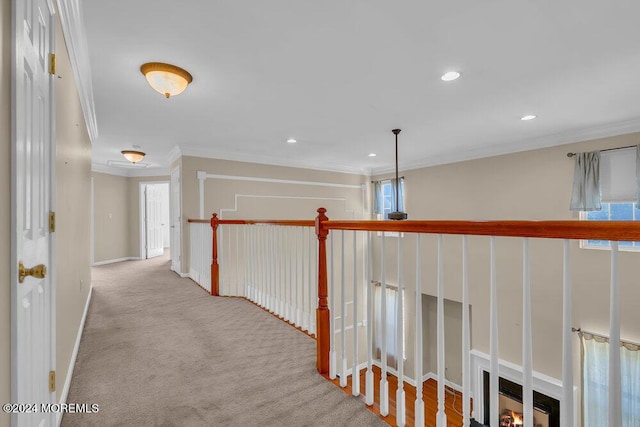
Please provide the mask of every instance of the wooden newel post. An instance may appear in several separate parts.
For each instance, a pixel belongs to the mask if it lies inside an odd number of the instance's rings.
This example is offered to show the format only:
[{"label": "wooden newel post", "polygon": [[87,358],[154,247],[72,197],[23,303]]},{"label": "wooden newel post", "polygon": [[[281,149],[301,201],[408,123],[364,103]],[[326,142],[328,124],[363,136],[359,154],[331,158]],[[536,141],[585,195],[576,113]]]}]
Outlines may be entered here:
[{"label": "wooden newel post", "polygon": [[216,213],[213,213],[211,218],[212,238],[212,252],[211,275],[211,296],[219,296],[219,267],[218,262],[217,239],[217,229],[219,224],[219,220]]},{"label": "wooden newel post", "polygon": [[326,241],[329,231],[324,224],[328,219],[325,214],[326,208],[320,208],[317,210],[318,214],[315,221],[316,233],[318,237],[318,305],[316,315],[317,366],[317,370],[321,374],[329,375],[330,330],[330,313],[327,300],[328,296],[327,276]]}]

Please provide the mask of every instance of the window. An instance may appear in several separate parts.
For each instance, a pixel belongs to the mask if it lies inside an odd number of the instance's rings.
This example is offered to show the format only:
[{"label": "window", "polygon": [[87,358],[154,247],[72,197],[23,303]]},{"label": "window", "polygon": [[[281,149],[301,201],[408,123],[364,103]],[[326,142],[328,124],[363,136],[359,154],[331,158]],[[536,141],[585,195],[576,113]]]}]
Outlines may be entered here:
[{"label": "window", "polygon": [[[583,422],[585,427],[598,427],[608,425],[608,380],[609,358],[609,343],[607,339],[586,333],[581,333],[581,341],[583,349],[582,374]],[[621,383],[622,427],[634,427],[640,425],[640,355],[639,346],[631,343],[622,343],[621,350]]]},{"label": "window", "polygon": [[399,178],[399,207],[396,206],[395,183],[395,179],[385,180],[374,182],[374,202],[373,213],[378,215],[378,219],[387,219],[389,213],[403,210],[404,200],[404,178]]},{"label": "window", "polygon": [[[387,364],[397,368],[397,359],[398,354],[396,338],[397,336],[397,318],[398,288],[387,285],[386,290],[386,331]],[[374,326],[375,336],[374,347],[374,356],[381,361],[382,335],[382,321],[381,317],[382,299],[382,286],[376,282],[374,297],[374,317],[375,321]],[[402,338],[402,357],[406,360],[406,320],[404,315],[402,321],[404,336]],[[404,293],[402,300],[403,314],[406,313],[405,306]]]},{"label": "window", "polygon": [[[616,203],[602,203],[602,209],[598,211],[580,212],[581,219],[595,221],[640,221],[640,210],[635,208],[635,202],[618,202]],[[610,241],[594,240],[581,240],[581,247],[585,248],[606,249],[610,248]],[[636,251],[640,251],[640,242],[620,241],[619,246],[620,250]]]}]

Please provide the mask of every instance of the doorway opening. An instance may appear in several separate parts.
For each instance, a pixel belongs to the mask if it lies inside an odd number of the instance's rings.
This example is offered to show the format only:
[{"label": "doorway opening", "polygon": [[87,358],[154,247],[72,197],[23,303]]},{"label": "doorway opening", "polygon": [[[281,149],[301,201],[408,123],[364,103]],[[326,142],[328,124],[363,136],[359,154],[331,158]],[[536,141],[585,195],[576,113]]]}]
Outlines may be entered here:
[{"label": "doorway opening", "polygon": [[151,183],[140,183],[140,259],[148,259],[163,255],[170,246],[170,211],[169,182],[155,182]]}]

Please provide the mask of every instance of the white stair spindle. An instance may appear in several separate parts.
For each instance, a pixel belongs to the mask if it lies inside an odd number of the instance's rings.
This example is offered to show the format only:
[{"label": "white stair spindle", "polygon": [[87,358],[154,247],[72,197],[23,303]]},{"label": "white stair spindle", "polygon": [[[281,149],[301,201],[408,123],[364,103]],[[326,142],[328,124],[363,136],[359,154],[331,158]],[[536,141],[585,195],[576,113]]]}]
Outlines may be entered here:
[{"label": "white stair spindle", "polygon": [[358,292],[357,269],[357,232],[353,230],[353,353],[352,376],[352,396],[360,396],[360,373],[358,367]]},{"label": "white stair spindle", "polygon": [[341,280],[340,284],[341,288],[341,294],[340,298],[341,304],[341,358],[340,383],[341,387],[346,387],[347,383],[347,376],[346,339],[345,326],[346,328],[346,307],[345,284],[345,249],[344,230],[341,230]]},{"label": "white stair spindle", "polygon": [[415,425],[421,427],[425,425],[424,414],[423,387],[423,337],[422,294],[422,277],[421,254],[421,234],[416,234],[416,295],[415,328],[416,332],[415,339],[416,398],[414,406],[414,415]]},{"label": "white stair spindle", "polygon": [[373,405],[374,401],[374,376],[372,368],[373,354],[373,305],[372,275],[371,246],[371,232],[367,231],[366,234],[367,239],[366,270],[366,281],[365,281],[367,300],[367,319],[366,323],[367,343],[367,369],[365,381],[366,381],[366,396],[365,403],[369,406]]},{"label": "white stair spindle", "polygon": [[490,239],[490,391],[490,427],[497,427],[499,420],[499,382],[498,359],[498,308],[496,269],[495,236],[491,236]]},{"label": "white stair spindle", "polygon": [[335,254],[334,237],[335,232],[329,233],[330,245],[329,255],[330,275],[329,306],[330,314],[330,360],[329,375],[330,379],[334,379],[337,377],[336,373],[337,355],[335,349],[335,316],[336,312],[335,301],[335,265],[334,258]]},{"label": "white stair spindle", "polygon": [[438,388],[437,392],[438,398],[438,410],[436,414],[436,423],[437,427],[447,427],[447,417],[445,411],[445,355],[444,316],[444,289],[443,244],[443,236],[439,234],[437,240],[437,360],[438,382]]},{"label": "white stair spindle", "polygon": [[300,289],[302,285],[300,278],[299,272],[300,268],[300,263],[299,261],[301,257],[300,250],[300,241],[301,237],[300,232],[301,228],[298,226],[297,230],[295,242],[295,265],[296,271],[295,278],[296,276],[295,299],[295,310],[296,314],[295,319],[295,325],[300,328],[301,324],[300,296]]},{"label": "white stair spindle", "polygon": [[314,301],[313,295],[314,295],[313,289],[318,286],[313,286],[314,281],[313,272],[313,266],[318,262],[314,259],[313,252],[314,244],[313,244],[315,240],[312,235],[313,233],[312,229],[307,229],[307,234],[309,237],[309,286],[308,290],[309,306],[309,310],[307,313],[307,320],[308,330],[310,334],[314,334],[313,327],[313,321],[315,313],[315,308],[317,304],[317,300]]},{"label": "white stair spindle", "polygon": [[468,240],[466,235],[463,235],[462,240],[462,323],[462,368],[463,390],[463,399],[462,403],[463,423],[464,427],[470,427],[471,400],[470,395],[470,377],[471,373],[470,364],[470,324],[469,301],[468,276]]},{"label": "white stair spindle", "polygon": [[618,257],[619,243],[616,241],[611,241],[611,272],[610,295],[610,310],[609,355],[609,392],[608,396],[609,422],[609,426],[622,426],[621,385],[620,335],[619,289],[618,278]]},{"label": "white stair spindle", "polygon": [[301,312],[302,316],[301,323],[301,328],[306,331],[308,331],[308,325],[306,324],[307,318],[306,306],[307,302],[307,292],[308,290],[307,275],[306,271],[308,258],[307,253],[308,248],[307,235],[306,231],[303,227],[301,230],[302,231],[301,244],[302,245],[301,252],[301,282],[302,286],[301,291],[302,296],[301,301]]},{"label": "white stair spindle", "polygon": [[385,232],[382,232],[381,243],[381,305],[380,309],[381,313],[381,343],[378,344],[381,346],[381,369],[380,392],[380,412],[382,416],[387,416],[389,413],[388,387],[387,374],[387,368],[386,319],[386,283],[385,260]]},{"label": "white stair spindle", "polygon": [[406,403],[404,385],[404,365],[403,342],[404,335],[403,324],[403,298],[402,265],[403,261],[402,246],[402,235],[399,233],[397,240],[397,280],[398,290],[396,298],[396,323],[397,327],[396,340],[397,377],[398,383],[396,395],[396,422],[399,427],[405,426],[406,421]]},{"label": "white stair spindle", "polygon": [[236,268],[235,289],[235,296],[239,296],[240,283],[240,271],[239,267],[240,253],[240,236],[239,238],[241,225],[237,225],[234,227],[236,231],[235,233],[236,239],[236,255],[235,264]]},{"label": "white stair spindle", "polygon": [[565,426],[574,427],[573,374],[572,323],[572,306],[571,283],[569,242],[566,238],[563,242],[563,360],[562,364],[563,388],[563,398],[561,402],[561,420],[560,425]]},{"label": "white stair spindle", "polygon": [[530,260],[529,239],[524,237],[523,242],[523,308],[522,313],[523,317],[522,321],[523,335],[522,341],[523,363],[523,421],[525,425],[533,425],[533,392],[532,359],[532,339],[531,316],[531,296],[530,273]]}]

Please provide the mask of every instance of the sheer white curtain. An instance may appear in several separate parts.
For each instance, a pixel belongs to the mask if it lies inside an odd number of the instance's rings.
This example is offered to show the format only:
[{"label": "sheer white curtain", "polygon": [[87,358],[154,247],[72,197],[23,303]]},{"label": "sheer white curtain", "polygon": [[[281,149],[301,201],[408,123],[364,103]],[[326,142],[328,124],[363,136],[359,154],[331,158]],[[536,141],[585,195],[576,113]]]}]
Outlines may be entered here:
[{"label": "sheer white curtain", "polygon": [[[583,373],[582,377],[583,393],[583,422],[585,427],[601,427],[608,425],[608,378],[609,356],[609,343],[607,339],[592,335],[584,332],[581,336],[583,351]],[[623,421],[622,427],[640,427],[640,352],[638,346],[631,344],[624,343],[621,348],[622,403]]]},{"label": "sheer white curtain", "polygon": [[[386,329],[385,334],[386,338],[387,358],[387,365],[393,367],[397,367],[397,361],[398,353],[396,343],[396,338],[397,328],[396,324],[397,312],[397,298],[398,294],[397,289],[386,287]],[[374,302],[374,311],[375,321],[374,330],[375,334],[374,347],[374,353],[376,358],[381,360],[382,338],[382,317],[381,313],[382,301],[382,287],[378,283],[375,287]]]}]

